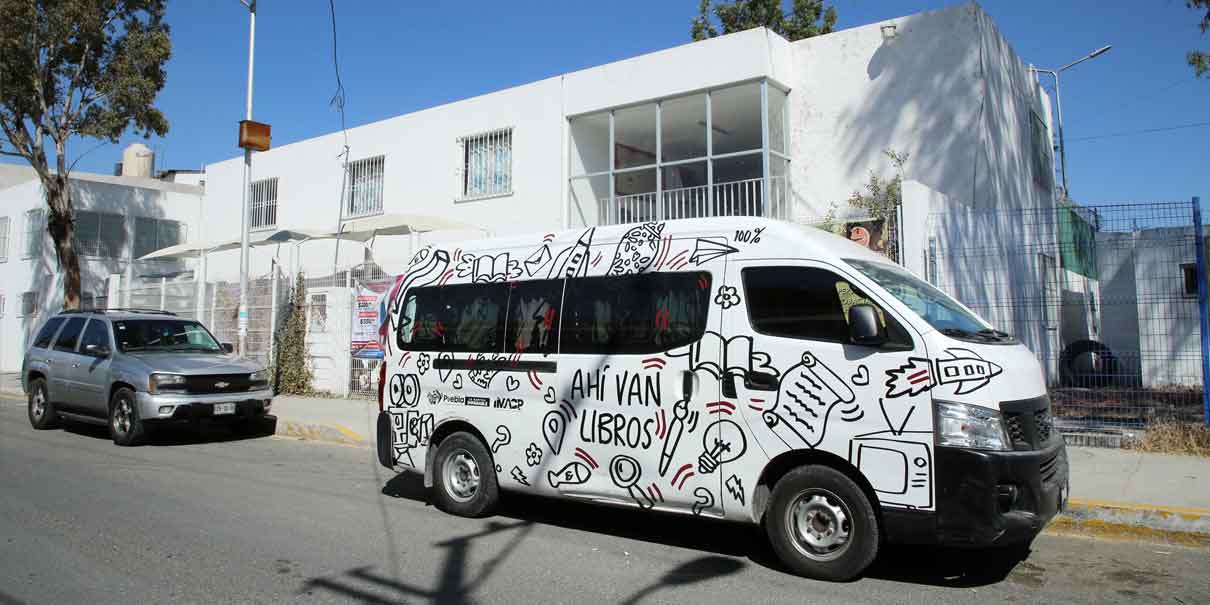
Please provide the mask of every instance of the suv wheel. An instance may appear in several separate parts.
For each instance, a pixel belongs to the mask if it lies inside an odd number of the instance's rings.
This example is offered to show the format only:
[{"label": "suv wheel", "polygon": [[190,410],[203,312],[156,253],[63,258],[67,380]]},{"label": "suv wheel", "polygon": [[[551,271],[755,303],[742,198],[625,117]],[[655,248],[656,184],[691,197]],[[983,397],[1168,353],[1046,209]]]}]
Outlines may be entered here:
[{"label": "suv wheel", "polygon": [[478,438],[466,432],[456,432],[440,442],[435,455],[435,503],[438,508],[448,513],[466,517],[478,517],[491,513],[499,498],[494,464],[488,450]]},{"label": "suv wheel", "polygon": [[139,417],[134,393],[131,389],[123,387],[118,389],[111,398],[109,406],[109,430],[114,443],[121,446],[133,446],[141,444],[146,434],[144,423]]},{"label": "suv wheel", "polygon": [[58,424],[58,413],[53,404],[49,399],[47,387],[44,379],[38,378],[31,381],[29,385],[28,402],[28,414],[31,425],[36,429],[43,430],[55,428]]}]

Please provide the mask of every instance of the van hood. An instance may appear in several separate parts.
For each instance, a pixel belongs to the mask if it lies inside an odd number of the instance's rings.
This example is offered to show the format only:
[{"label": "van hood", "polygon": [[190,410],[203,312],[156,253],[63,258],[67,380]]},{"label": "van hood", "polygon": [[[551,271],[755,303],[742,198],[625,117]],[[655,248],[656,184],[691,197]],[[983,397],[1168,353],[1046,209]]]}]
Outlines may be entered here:
[{"label": "van hood", "polygon": [[230,374],[250,373],[264,368],[259,362],[241,359],[233,355],[219,354],[139,352],[128,354],[146,364],[151,372],[161,372],[187,375]]},{"label": "van hood", "polygon": [[973,343],[948,337],[937,331],[927,335],[927,346],[932,362],[934,376],[932,394],[934,399],[970,404],[998,410],[1001,402],[1034,398],[1047,394],[1046,382],[1041,365],[1035,355],[1021,343],[993,344]]}]

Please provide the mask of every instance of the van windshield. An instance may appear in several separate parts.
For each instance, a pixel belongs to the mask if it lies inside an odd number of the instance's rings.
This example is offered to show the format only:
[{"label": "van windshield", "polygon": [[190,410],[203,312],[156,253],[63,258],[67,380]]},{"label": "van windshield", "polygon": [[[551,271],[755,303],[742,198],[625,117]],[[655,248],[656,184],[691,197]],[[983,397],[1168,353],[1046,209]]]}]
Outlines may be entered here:
[{"label": "van windshield", "polygon": [[985,322],[964,308],[945,293],[901,268],[892,264],[853,259],[844,260],[886,290],[937,330],[951,337],[982,340],[1000,340],[1009,338],[1007,334],[990,328]]}]

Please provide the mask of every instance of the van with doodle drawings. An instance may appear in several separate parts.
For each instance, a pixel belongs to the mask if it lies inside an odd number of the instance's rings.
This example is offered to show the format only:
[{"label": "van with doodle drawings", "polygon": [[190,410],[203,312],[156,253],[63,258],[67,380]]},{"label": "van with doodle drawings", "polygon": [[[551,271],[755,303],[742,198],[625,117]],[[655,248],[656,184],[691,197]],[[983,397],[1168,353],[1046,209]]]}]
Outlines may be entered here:
[{"label": "van with doodle drawings", "polygon": [[438,508],[463,516],[487,515],[505,490],[762,524],[775,551],[790,569],[805,576],[842,581],[862,573],[886,542],[992,547],[1026,545],[1066,503],[1069,473],[1063,439],[1053,428],[1046,384],[1039,362],[1025,347],[940,291],[876,253],[822,230],[758,218],[726,217],[598,227],[563,234],[477,241],[419,250],[385,297],[377,438],[379,460],[388,468],[421,472]]}]

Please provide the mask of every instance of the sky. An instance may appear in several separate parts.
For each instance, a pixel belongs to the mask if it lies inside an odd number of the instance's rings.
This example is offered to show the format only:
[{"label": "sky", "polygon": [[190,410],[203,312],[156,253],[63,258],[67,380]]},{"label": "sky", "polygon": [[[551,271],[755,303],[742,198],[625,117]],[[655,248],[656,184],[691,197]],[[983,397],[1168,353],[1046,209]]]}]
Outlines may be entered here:
[{"label": "sky", "polygon": [[[1210,35],[1202,36],[1197,28],[1198,15],[1179,0],[990,0],[981,3],[1022,60],[1044,68],[1057,68],[1109,43],[1112,51],[1063,73],[1062,96],[1071,196],[1085,204],[1186,199],[1210,196],[1210,78],[1195,79],[1184,58],[1191,48],[1210,49]],[[335,0],[338,59],[346,97],[346,120],[350,127],[685,43],[699,0],[514,0],[510,2],[446,2]],[[156,102],[171,122],[168,136],[143,141],[157,151],[157,168],[196,168],[241,154],[236,145],[237,121],[243,118],[246,85],[248,13],[239,0],[172,0],[167,4],[173,44],[166,85]],[[336,89],[329,4],[322,0],[259,0],[257,18],[253,119],[272,124],[274,146],[340,130],[340,115],[328,104]],[[954,4],[950,2],[919,0],[834,0],[841,29]],[[125,145],[142,139],[131,134],[115,145],[75,140],[69,150],[80,171],[110,173]],[[1180,128],[1142,134],[1139,130]]]}]

